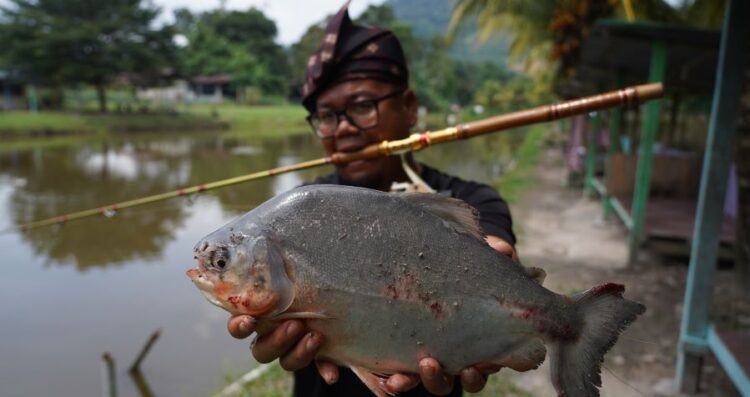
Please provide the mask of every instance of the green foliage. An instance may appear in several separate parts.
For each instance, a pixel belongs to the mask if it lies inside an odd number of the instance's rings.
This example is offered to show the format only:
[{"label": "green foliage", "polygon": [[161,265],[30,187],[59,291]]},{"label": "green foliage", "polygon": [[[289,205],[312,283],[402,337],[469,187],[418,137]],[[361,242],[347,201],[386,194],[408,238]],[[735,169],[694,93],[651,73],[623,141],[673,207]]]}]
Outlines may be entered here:
[{"label": "green foliage", "polygon": [[[514,37],[510,53],[512,57],[525,61],[526,70],[552,84],[552,77],[540,75],[556,68],[558,74],[555,78],[564,79],[572,75],[577,65],[581,47],[595,21],[601,18],[624,17],[624,10],[619,1],[603,0],[539,0],[532,2],[524,0],[456,0],[450,24],[449,37],[455,37],[461,26],[476,21],[479,26],[479,41],[486,39],[499,32],[511,32]],[[684,0],[677,9],[665,0],[642,0],[634,2],[636,18],[641,21],[649,21],[700,27],[718,27],[722,18],[724,2],[712,0]]]},{"label": "green foliage", "polygon": [[520,75],[512,79],[505,82],[492,79],[485,80],[477,91],[474,98],[474,102],[492,110],[503,112],[515,111],[549,102],[553,100],[552,95],[534,79]]},{"label": "green foliage", "polygon": [[411,77],[411,84],[422,104],[433,110],[447,110],[452,104],[467,105],[472,103],[474,93],[485,79],[507,80],[513,75],[503,67],[491,62],[476,63],[458,60],[451,56],[448,45],[442,37],[436,35],[430,38],[419,37],[414,34],[412,26],[396,18],[393,10],[388,4],[376,6],[371,6],[355,21],[361,24],[386,27],[394,32],[401,42],[408,61]]},{"label": "green foliage", "polygon": [[193,15],[189,10],[183,9],[175,11],[175,25],[187,39],[189,44],[182,51],[182,70],[187,76],[222,74],[231,74],[233,88],[236,91],[250,86],[259,88],[265,94],[285,95],[290,74],[289,64],[286,55],[281,47],[274,42],[277,31],[275,23],[258,10],[251,8],[245,11],[233,11],[215,10]]},{"label": "green foliage", "polygon": [[171,27],[154,28],[153,23],[159,12],[158,8],[138,0],[113,0],[102,2],[93,2],[89,0],[9,0],[10,5],[1,8],[3,16],[0,25],[0,42],[4,43],[3,48],[5,60],[8,66],[23,73],[29,80],[51,85],[74,84],[90,84],[100,88],[100,109],[106,111],[106,99],[103,88],[108,83],[119,73],[127,72],[136,73],[145,78],[157,76],[162,67],[172,63],[175,53]]},{"label": "green foliage", "polygon": [[[393,8],[394,15],[400,20],[408,23],[412,26],[414,35],[420,38],[430,38],[434,36],[445,36],[448,30],[452,8],[454,1],[450,0],[412,0],[406,1],[390,0],[385,3]],[[484,43],[477,43],[477,35],[476,20],[471,20],[464,24],[457,32],[452,41],[448,43],[447,49],[452,58],[471,63],[491,62],[500,66],[505,65],[508,53],[509,39],[504,35],[497,35],[490,38]]]},{"label": "green foliage", "polygon": [[534,185],[535,181],[533,173],[535,167],[538,163],[539,159],[545,139],[548,136],[547,131],[549,127],[546,125],[539,125],[525,129],[525,137],[519,148],[517,149],[514,161],[515,166],[496,181],[491,184],[497,188],[511,205],[517,202],[522,196],[524,192]]},{"label": "green foliage", "polygon": [[[289,53],[292,70],[293,81],[300,85],[303,81],[307,63],[311,54],[319,48],[323,40],[325,29],[324,23],[320,22],[310,26],[297,43],[293,44],[289,49]],[[302,94],[298,92],[297,94],[298,98]]]}]

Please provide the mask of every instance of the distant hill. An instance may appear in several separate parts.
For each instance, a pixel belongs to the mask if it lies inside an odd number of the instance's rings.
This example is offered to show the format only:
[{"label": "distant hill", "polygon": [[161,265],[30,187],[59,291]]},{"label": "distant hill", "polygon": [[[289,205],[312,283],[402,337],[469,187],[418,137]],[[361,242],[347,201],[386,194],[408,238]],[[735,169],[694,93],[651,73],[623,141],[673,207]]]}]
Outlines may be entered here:
[{"label": "distant hill", "polygon": [[[435,35],[445,36],[449,23],[454,2],[453,0],[387,0],[386,4],[392,7],[397,18],[411,24],[417,36],[429,38]],[[476,43],[477,30],[475,21],[468,21],[463,23],[450,52],[455,58],[472,61],[489,61],[505,65],[511,38],[507,35],[497,35],[481,46]]]}]

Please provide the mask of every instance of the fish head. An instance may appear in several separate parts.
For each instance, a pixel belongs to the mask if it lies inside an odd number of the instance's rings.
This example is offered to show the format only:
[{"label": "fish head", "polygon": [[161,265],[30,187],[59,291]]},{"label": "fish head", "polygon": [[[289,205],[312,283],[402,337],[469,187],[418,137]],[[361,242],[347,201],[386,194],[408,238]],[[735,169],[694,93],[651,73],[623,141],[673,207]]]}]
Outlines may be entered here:
[{"label": "fish head", "polygon": [[188,276],[210,302],[234,314],[247,314],[258,318],[269,317],[282,313],[291,306],[294,299],[294,290],[292,282],[289,277],[280,246],[261,232],[252,236],[243,233],[235,232],[226,233],[220,229],[198,242],[194,249],[194,258],[198,261],[198,266],[185,272]]}]

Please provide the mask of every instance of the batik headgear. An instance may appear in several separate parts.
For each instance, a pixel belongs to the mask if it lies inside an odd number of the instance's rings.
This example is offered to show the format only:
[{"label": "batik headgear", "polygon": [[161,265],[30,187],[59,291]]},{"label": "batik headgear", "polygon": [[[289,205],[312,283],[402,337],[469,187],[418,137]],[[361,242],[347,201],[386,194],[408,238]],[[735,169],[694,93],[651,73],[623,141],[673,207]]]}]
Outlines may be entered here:
[{"label": "batik headgear", "polygon": [[391,31],[375,27],[368,27],[353,24],[348,14],[348,0],[341,9],[332,17],[327,26],[322,46],[308,59],[302,102],[306,109],[311,112],[315,111],[316,99],[321,92],[335,83],[357,79],[375,79],[406,86],[409,77],[404,54],[398,39]]}]

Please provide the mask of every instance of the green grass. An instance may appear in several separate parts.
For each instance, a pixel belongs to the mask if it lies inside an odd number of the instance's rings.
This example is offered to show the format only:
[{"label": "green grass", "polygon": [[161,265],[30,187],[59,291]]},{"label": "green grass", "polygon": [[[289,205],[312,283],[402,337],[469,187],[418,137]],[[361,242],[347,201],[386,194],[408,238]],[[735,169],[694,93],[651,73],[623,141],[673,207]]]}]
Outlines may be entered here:
[{"label": "green grass", "polygon": [[19,136],[24,136],[47,131],[71,131],[79,134],[95,132],[97,129],[95,125],[91,124],[89,119],[85,116],[61,112],[44,112],[32,113],[23,111],[0,112],[0,130],[6,134],[16,134]]},{"label": "green grass", "polygon": [[532,174],[537,163],[544,143],[548,126],[543,125],[539,125],[530,128],[518,150],[514,162],[514,166],[511,170],[492,182],[492,185],[500,191],[506,200],[511,205],[518,202],[524,192],[534,184],[535,180]]},{"label": "green grass", "polygon": [[[293,381],[292,373],[286,371],[279,366],[278,361],[272,364],[270,369],[260,377],[254,381],[244,386],[243,391],[236,396],[241,397],[288,397],[292,395]],[[228,383],[234,380],[230,379]]]},{"label": "green grass", "polygon": [[302,106],[294,104],[285,105],[259,106],[228,104],[215,105],[203,104],[194,104],[187,107],[181,107],[180,111],[199,116],[216,118],[228,122],[233,133],[248,134],[265,137],[295,134],[300,133],[308,133],[309,127],[305,119],[306,112]]},{"label": "green grass", "polygon": [[229,128],[234,134],[268,137],[304,133],[309,129],[305,120],[305,111],[300,105],[246,106],[230,104],[214,105],[197,104],[190,106],[186,106],[173,113],[123,113],[111,112],[106,114],[44,111],[33,113],[22,111],[0,112],[0,137],[13,140],[43,137],[80,136],[95,134],[146,132],[175,132],[225,130]]}]

